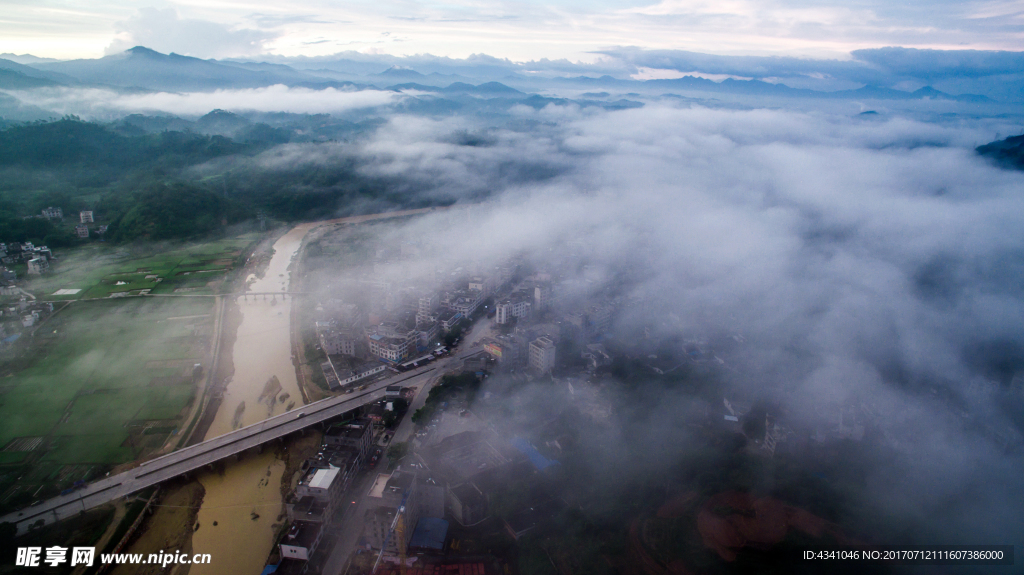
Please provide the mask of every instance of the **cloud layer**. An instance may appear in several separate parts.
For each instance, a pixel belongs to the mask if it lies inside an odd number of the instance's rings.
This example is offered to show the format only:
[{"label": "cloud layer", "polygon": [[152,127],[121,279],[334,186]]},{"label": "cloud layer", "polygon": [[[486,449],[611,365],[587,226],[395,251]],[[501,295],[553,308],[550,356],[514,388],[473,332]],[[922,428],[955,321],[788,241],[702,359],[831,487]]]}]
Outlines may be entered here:
[{"label": "cloud layer", "polygon": [[131,113],[167,113],[185,116],[201,116],[215,109],[234,111],[314,113],[331,113],[335,114],[387,105],[400,101],[404,97],[396,92],[376,90],[358,90],[349,91],[330,88],[319,90],[275,85],[261,88],[189,93],[156,92],[142,93],[122,93],[99,89],[60,88],[35,90],[28,92],[11,91],[11,94],[24,102],[40,106],[59,114],[74,114],[89,118],[112,119]]},{"label": "cloud layer", "polygon": [[[707,336],[739,333],[746,343],[727,357],[733,386],[780,402],[793,420],[812,425],[826,417],[827,406],[845,403],[867,406],[895,459],[866,463],[865,504],[890,514],[888,520],[912,526],[925,539],[953,542],[1020,541],[1023,486],[1019,478],[1024,466],[1019,450],[1006,453],[1005,445],[1020,445],[1024,408],[1020,392],[1007,392],[1013,377],[1024,370],[1024,217],[1023,174],[998,169],[973,153],[972,143],[990,136],[993,127],[984,122],[944,126],[899,119],[884,121],[762,110],[742,111],[660,106],[610,113],[553,106],[518,113],[541,126],[528,134],[458,122],[395,116],[370,142],[324,149],[321,157],[281,149],[262,158],[266,170],[295,165],[298,157],[323,164],[356,158],[367,175],[402,178],[444,195],[476,196],[483,188],[500,195],[454,225],[445,215],[425,219],[407,230],[449,261],[488,260],[519,252],[543,269],[548,264],[584,294],[614,288],[646,305],[630,307],[618,320],[620,335],[645,324],[659,335]],[[630,457],[641,471],[660,459],[656,453],[617,452],[611,441],[608,457]],[[656,417],[643,413],[652,429],[635,431],[656,446],[666,443]],[[546,176],[539,179],[508,169],[509,160],[521,166],[547,166]],[[487,145],[461,146],[453,136],[469,130]],[[662,407],[670,414],[674,405],[662,396]],[[563,258],[581,264],[566,269]]]}]

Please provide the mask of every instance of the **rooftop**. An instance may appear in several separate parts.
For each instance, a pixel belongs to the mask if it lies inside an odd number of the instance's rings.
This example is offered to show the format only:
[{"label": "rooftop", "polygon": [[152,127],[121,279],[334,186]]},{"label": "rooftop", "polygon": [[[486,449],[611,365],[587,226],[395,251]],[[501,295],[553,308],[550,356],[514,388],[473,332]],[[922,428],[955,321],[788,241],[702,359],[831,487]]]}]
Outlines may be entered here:
[{"label": "rooftop", "polygon": [[291,546],[306,548],[308,549],[313,544],[321,529],[321,525],[317,523],[301,521],[295,521],[284,538],[281,540],[281,544]]},{"label": "rooftop", "polygon": [[312,488],[325,489],[329,488],[331,484],[340,472],[340,469],[334,466],[323,469],[317,469],[310,480],[308,485]]},{"label": "rooftop", "polygon": [[403,492],[410,488],[415,477],[415,475],[411,473],[400,472],[396,471],[386,483],[386,490],[393,491],[399,491]]},{"label": "rooftop", "polygon": [[411,539],[409,543],[409,547],[416,547],[437,550],[443,550],[449,525],[448,521],[443,519],[426,517],[420,519],[417,523]]},{"label": "rooftop", "polygon": [[293,507],[295,516],[300,517],[304,515],[321,517],[328,504],[311,496],[306,496],[299,499]]}]

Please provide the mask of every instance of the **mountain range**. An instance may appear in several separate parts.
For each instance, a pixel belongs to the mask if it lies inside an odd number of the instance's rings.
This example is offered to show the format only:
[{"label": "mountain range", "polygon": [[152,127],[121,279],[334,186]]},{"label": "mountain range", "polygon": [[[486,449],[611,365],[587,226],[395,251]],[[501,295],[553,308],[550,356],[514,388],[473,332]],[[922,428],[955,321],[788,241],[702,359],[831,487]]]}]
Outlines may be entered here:
[{"label": "mountain range", "polygon": [[51,61],[23,55],[17,57],[22,63],[0,58],[0,90],[21,90],[65,86],[88,86],[136,90],[182,92],[204,92],[222,89],[245,89],[281,84],[293,87],[322,88],[414,90],[441,94],[485,97],[524,98],[546,86],[591,92],[640,92],[649,95],[678,91],[807,98],[903,100],[946,100],[970,103],[987,103],[993,101],[984,95],[966,94],[952,95],[927,86],[912,92],[877,86],[864,86],[854,90],[821,91],[756,80],[726,79],[720,82],[693,76],[674,79],[639,80],[630,78],[574,76],[538,79],[515,73],[498,66],[476,68],[476,78],[457,74],[423,73],[408,67],[392,66],[377,73],[369,73],[367,62],[332,61],[309,70],[280,63],[233,60],[207,60],[175,54],[163,54],[140,45],[124,52],[95,59]]}]

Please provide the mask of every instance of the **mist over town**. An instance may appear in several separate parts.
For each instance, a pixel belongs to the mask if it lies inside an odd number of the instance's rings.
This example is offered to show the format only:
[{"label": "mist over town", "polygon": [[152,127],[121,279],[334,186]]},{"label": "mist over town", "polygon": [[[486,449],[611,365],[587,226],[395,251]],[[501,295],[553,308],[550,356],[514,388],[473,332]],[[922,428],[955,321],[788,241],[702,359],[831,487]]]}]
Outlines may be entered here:
[{"label": "mist over town", "polygon": [[292,2],[262,13],[229,3],[203,8],[175,3],[130,8],[103,1],[76,27],[64,13],[47,22],[33,6],[13,8],[0,53],[0,573],[646,574],[719,573],[1012,573],[1024,532],[1024,76],[1014,7],[984,3],[804,7],[782,1],[758,11],[743,3],[723,7],[671,2],[584,6],[436,5],[325,6]]}]

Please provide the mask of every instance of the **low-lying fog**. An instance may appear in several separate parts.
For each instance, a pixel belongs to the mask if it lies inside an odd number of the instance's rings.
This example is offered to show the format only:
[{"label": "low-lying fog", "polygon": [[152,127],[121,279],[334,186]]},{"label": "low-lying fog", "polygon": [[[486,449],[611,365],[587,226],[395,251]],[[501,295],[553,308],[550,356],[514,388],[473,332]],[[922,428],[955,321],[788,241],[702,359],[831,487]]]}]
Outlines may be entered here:
[{"label": "low-lying fog", "polygon": [[[791,421],[815,421],[823,404],[868,404],[896,457],[868,471],[865,492],[874,505],[919,530],[924,540],[948,543],[1021,543],[1024,463],[1020,449],[1024,410],[1020,374],[1024,358],[1024,174],[999,168],[975,153],[973,147],[1015,127],[991,121],[957,120],[938,125],[899,118],[849,117],[759,109],[745,111],[649,105],[641,109],[607,112],[568,106],[512,110],[529,130],[489,129],[478,120],[395,117],[366,140],[357,144],[287,145],[263,154],[249,165],[268,170],[357,161],[366,174],[408,180],[410,187],[453,198],[494,197],[463,216],[439,215],[413,220],[403,232],[434,248],[422,250],[446,261],[494,261],[516,254],[566,280],[582,279],[582,292],[598,293],[613,285],[623,299],[644,304],[621,308],[616,328],[623,337],[646,325],[658,336],[738,336],[746,342],[729,356],[732,385],[780,404]],[[664,398],[629,449],[606,443],[609,460],[626,456],[634,473],[656,471],[657,453],[636,452],[637,445],[660,449],[671,443],[673,400]]]}]

